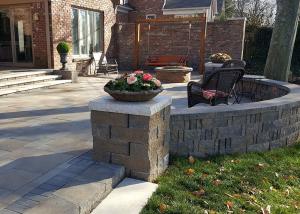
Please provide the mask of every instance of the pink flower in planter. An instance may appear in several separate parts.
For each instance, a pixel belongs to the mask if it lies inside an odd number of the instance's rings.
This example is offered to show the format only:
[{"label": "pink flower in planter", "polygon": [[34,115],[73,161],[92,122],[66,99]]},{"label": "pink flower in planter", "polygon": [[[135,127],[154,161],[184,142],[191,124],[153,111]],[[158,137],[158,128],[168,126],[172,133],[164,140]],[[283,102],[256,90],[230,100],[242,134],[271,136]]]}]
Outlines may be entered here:
[{"label": "pink flower in planter", "polygon": [[133,73],[135,74],[139,75],[137,74],[141,74],[145,73],[141,70],[137,70]]},{"label": "pink flower in planter", "polygon": [[132,74],[128,76],[127,79],[127,83],[130,85],[135,84],[133,83],[137,82],[137,76],[136,78],[135,74]]},{"label": "pink flower in planter", "polygon": [[161,87],[162,86],[161,81],[155,78],[152,80],[154,84],[158,87]]},{"label": "pink flower in planter", "polygon": [[143,80],[146,81],[151,81],[153,78],[151,74],[150,74],[147,73],[143,75]]}]

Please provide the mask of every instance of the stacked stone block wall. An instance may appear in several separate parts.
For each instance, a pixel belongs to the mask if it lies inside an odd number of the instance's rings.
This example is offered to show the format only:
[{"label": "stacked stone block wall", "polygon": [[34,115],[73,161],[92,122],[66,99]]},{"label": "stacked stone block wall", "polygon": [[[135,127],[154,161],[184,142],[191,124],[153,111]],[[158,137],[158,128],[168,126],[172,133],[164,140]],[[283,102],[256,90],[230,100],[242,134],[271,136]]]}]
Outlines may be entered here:
[{"label": "stacked stone block wall", "polygon": [[[171,116],[170,125],[171,136],[170,145],[170,150],[172,154],[181,155],[192,155],[200,157],[238,153],[257,152],[267,151],[274,148],[287,146],[296,143],[300,138],[300,102],[286,102],[290,99],[284,97],[280,98],[273,97],[273,100],[264,104],[259,102],[248,105],[234,105],[226,107],[211,107],[206,111],[193,109],[192,113],[184,112],[186,113],[179,113],[173,112]],[[281,96],[287,94],[288,90],[283,87],[278,87],[276,96]],[[258,86],[263,90],[274,90],[274,84],[266,83],[264,87]],[[269,95],[267,98],[271,98]]]},{"label": "stacked stone block wall", "polygon": [[169,129],[170,107],[166,107],[161,111],[151,116],[140,116],[106,112],[92,111],[91,116],[92,126],[92,130],[94,141],[94,159],[101,161],[125,166],[127,176],[141,179],[149,181],[153,180],[166,169],[167,165],[165,161],[169,153]]}]

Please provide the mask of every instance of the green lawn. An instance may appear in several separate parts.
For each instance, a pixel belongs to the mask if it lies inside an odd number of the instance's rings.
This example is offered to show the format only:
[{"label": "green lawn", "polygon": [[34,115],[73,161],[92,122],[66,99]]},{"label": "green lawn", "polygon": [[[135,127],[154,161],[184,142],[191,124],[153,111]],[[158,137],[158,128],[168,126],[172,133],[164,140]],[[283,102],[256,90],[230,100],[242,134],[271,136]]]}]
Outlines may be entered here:
[{"label": "green lawn", "polygon": [[260,154],[256,153],[240,155],[216,157],[205,160],[197,159],[193,165],[187,158],[172,157],[170,166],[164,175],[160,177],[157,181],[159,188],[149,201],[146,207],[143,209],[142,214],[157,213],[237,213],[259,213],[268,214],[269,209],[272,214],[277,213],[288,213],[295,214],[300,213],[300,144],[293,147],[283,149],[279,149]]}]

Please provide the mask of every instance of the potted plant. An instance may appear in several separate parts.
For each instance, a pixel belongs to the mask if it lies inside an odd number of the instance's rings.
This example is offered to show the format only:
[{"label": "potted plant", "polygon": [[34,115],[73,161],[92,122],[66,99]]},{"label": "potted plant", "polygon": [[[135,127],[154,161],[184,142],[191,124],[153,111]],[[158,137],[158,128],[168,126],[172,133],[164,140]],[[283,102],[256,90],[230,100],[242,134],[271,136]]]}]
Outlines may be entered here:
[{"label": "potted plant", "polygon": [[135,102],[141,102],[150,100],[156,96],[163,91],[162,85],[160,81],[152,76],[151,74],[138,70],[133,73],[124,75],[114,80],[109,81],[104,87],[104,91],[111,95],[115,99],[120,101]]},{"label": "potted plant", "polygon": [[61,70],[68,70],[66,69],[67,57],[70,50],[70,47],[68,43],[64,42],[60,42],[57,46],[56,48],[58,52],[60,55],[60,62],[62,63],[62,67]]},{"label": "potted plant", "polygon": [[227,61],[230,60],[232,60],[231,56],[225,53],[217,53],[210,56],[210,58],[211,62],[214,63],[222,63],[222,64]]}]

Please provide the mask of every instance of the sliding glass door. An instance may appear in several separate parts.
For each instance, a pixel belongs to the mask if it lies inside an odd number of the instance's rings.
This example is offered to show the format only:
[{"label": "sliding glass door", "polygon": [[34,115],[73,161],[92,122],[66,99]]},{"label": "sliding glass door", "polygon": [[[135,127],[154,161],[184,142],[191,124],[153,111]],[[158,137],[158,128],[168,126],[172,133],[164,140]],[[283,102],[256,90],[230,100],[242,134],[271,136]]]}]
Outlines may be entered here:
[{"label": "sliding glass door", "polygon": [[0,63],[3,62],[13,62],[12,45],[11,33],[11,29],[10,14],[8,9],[0,9]]},{"label": "sliding glass door", "polygon": [[32,63],[32,32],[31,17],[31,13],[30,8],[14,8],[13,11],[13,15],[14,37],[14,41],[15,57],[15,61],[18,63]]},{"label": "sliding glass door", "polygon": [[14,65],[30,65],[33,63],[32,44],[32,33],[31,12],[29,7],[10,7],[2,10],[0,7],[0,63],[6,63]]}]

